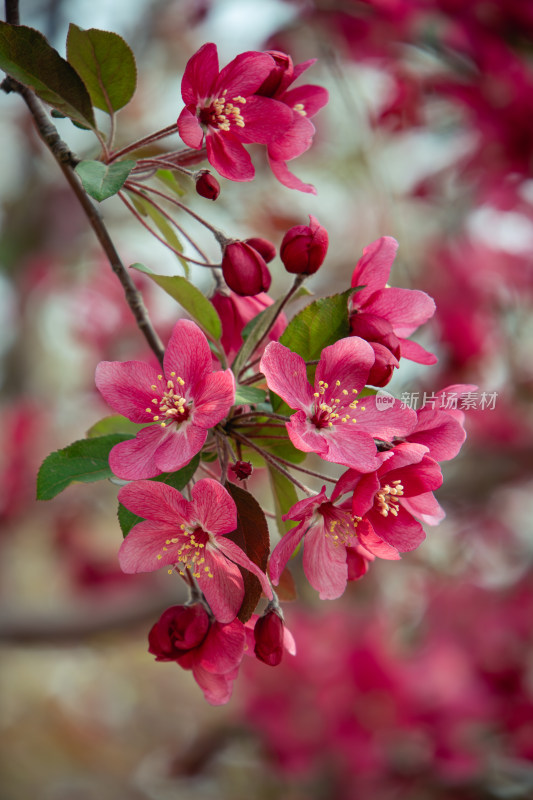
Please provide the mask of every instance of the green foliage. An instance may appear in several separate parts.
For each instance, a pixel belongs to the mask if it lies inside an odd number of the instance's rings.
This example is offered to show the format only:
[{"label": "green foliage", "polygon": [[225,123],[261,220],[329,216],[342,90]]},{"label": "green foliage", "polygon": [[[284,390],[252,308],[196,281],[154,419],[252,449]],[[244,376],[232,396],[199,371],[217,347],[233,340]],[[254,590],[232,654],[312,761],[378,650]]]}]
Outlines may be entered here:
[{"label": "green foliage", "polygon": [[266,399],[266,392],[265,390],[250,386],[244,386],[238,385],[236,388],[235,404],[240,404],[253,405],[251,404],[263,403]]},{"label": "green foliage", "polygon": [[278,529],[282,536],[298,523],[290,520],[286,521],[282,520],[282,516],[287,513],[290,509],[299,500],[294,484],[278,470],[269,465],[268,468],[271,488],[274,500],[276,518]]},{"label": "green foliage", "polygon": [[67,42],[67,59],[83,81],[89,93],[94,106],[108,113],[116,112],[130,101],[135,91],[137,78],[137,73],[134,55],[125,41],[115,33],[94,29],[84,30],[71,23],[69,27]]},{"label": "green foliage", "polygon": [[[226,537],[237,544],[262,571],[266,572],[270,546],[268,527],[264,513],[256,500],[250,493],[228,481],[225,486],[235,502],[237,507],[238,523],[237,529]],[[258,578],[247,570],[239,566],[244,581],[245,595],[237,618],[244,623],[250,618],[261,596],[262,590]]]},{"label": "green foliage", "polygon": [[39,98],[76,122],[94,129],[96,126],[89,92],[75,69],[52,48],[43,35],[38,31],[26,26],[14,26],[0,21],[0,68],[13,78],[33,90]]},{"label": "green foliage", "polygon": [[112,477],[112,473],[108,463],[109,454],[113,446],[120,442],[133,438],[132,434],[125,433],[121,434],[115,434],[80,440],[75,442],[60,450],[51,453],[44,461],[38,473],[37,482],[37,500],[50,500],[71,484],[79,482],[88,483]]},{"label": "green foliage", "polygon": [[151,270],[142,264],[136,263],[132,267],[146,274],[185,309],[204,331],[208,337],[218,341],[222,334],[222,325],[218,314],[214,307],[200,291],[184,277],[178,276],[167,276],[154,274]]},{"label": "green foliage", "polygon": [[122,187],[131,171],[137,162],[130,160],[118,161],[108,165],[98,161],[86,160],[77,164],[75,170],[79,177],[86,192],[97,201],[100,202],[110,197],[118,192]]},{"label": "green foliage", "polygon": [[93,438],[110,434],[123,433],[135,435],[140,430],[146,426],[146,424],[136,424],[120,414],[106,416],[92,425],[85,435],[89,438]]},{"label": "green foliage", "polygon": [[240,371],[250,357],[277,315],[284,298],[278,300],[259,314],[253,321],[246,326],[243,332],[246,337],[244,342],[236,356],[232,365],[233,372],[237,376]]},{"label": "green foliage", "polygon": [[177,251],[176,256],[183,267],[186,276],[189,277],[189,266],[187,261],[178,255],[184,250],[181,242],[176,233],[174,228],[167,219],[154,205],[148,197],[137,194],[129,193],[130,199],[139,213],[143,216],[149,216],[152,220],[164,239],[170,247]]},{"label": "green foliage", "polygon": [[[164,483],[180,491],[188,484],[196,471],[200,460],[200,455],[198,454],[184,467],[180,470],[170,473],[164,473],[151,479],[154,481]],[[117,516],[124,537],[129,533],[133,526],[142,521],[143,518],[135,514],[119,503]]]}]

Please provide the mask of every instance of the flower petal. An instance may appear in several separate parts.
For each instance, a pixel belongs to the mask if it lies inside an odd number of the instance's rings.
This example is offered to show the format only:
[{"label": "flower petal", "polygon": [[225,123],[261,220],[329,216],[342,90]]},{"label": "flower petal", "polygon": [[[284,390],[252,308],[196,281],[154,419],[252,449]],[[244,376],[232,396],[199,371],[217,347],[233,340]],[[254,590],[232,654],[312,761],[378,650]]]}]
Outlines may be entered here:
[{"label": "flower petal", "polygon": [[404,507],[400,505],[397,516],[390,515],[386,517],[374,510],[370,511],[367,517],[378,537],[394,547],[401,552],[407,552],[415,549],[423,542],[426,537],[425,533],[421,525],[408,512]]},{"label": "flower petal", "polygon": [[221,535],[233,532],[237,527],[237,511],[235,502],[226,489],[216,480],[205,478],[197,482],[192,489],[192,503],[197,522],[206,531],[215,535]]},{"label": "flower petal", "polygon": [[[136,423],[153,422],[152,415],[145,409],[155,407],[151,400],[155,397],[159,400],[162,396],[161,382],[157,380],[158,372],[147,363],[138,361],[116,362],[103,361],[98,364],[95,375],[95,384],[108,404],[116,411]],[[152,384],[156,386],[155,390],[151,388]]]},{"label": "flower petal", "polygon": [[206,43],[190,58],[186,65],[181,85],[182,98],[186,105],[192,104],[197,105],[199,101],[206,99],[211,95],[219,74],[218,56],[216,45],[212,43]]},{"label": "flower petal", "polygon": [[396,436],[405,436],[412,432],[417,422],[416,412],[411,408],[403,406],[398,399],[385,406],[376,402],[376,397],[370,396],[361,399],[354,414],[358,427],[375,437],[389,441]]},{"label": "flower petal", "polygon": [[325,460],[346,466],[364,473],[372,472],[378,468],[379,464],[376,447],[372,436],[354,424],[347,423],[334,425],[324,436],[328,448],[326,454],[320,454]]},{"label": "flower petal", "polygon": [[418,343],[414,341],[402,338],[400,341],[402,357],[409,360],[426,365],[431,365],[437,363],[438,360],[436,356],[425,349]]},{"label": "flower petal", "polygon": [[361,308],[376,290],[383,289],[388,280],[391,266],[395,258],[399,243],[392,237],[384,235],[363,249],[363,253],[354,270],[351,283],[352,287],[361,286],[365,287],[354,296],[354,305]]},{"label": "flower petal", "polygon": [[[375,360],[374,352],[370,344],[359,337],[353,336],[338,340],[332,345],[324,347],[316,371],[315,384],[317,388],[320,380],[329,385],[329,391],[326,396],[343,397],[334,393],[345,389],[349,390],[351,395],[354,389],[358,393],[366,384],[370,370]],[[341,382],[337,390],[335,386],[337,381]],[[352,401],[354,397],[350,397],[348,402]]]},{"label": "flower petal", "polygon": [[297,526],[289,530],[278,543],[271,554],[269,564],[269,574],[274,585],[278,585],[280,577],[289,559],[303,537],[306,531],[308,526],[306,522],[302,522]]},{"label": "flower petal", "polygon": [[222,624],[215,622],[211,627],[204,641],[197,651],[197,657],[199,662],[204,669],[212,673],[223,674],[233,671],[242,661],[246,636],[244,626],[238,619],[228,624]]},{"label": "flower petal", "polygon": [[445,513],[431,491],[413,497],[400,499],[401,505],[411,514],[417,518],[422,522],[429,525],[438,525],[445,517]]},{"label": "flower petal", "polygon": [[190,422],[184,422],[180,426],[170,425],[169,432],[154,455],[154,460],[157,465],[159,472],[172,472],[180,469],[189,463],[192,458],[200,451],[207,437],[207,430],[201,428]]},{"label": "flower petal", "polygon": [[162,444],[169,435],[169,431],[158,425],[151,425],[138,432],[135,439],[125,441],[113,446],[109,456],[109,464],[112,471],[116,476],[125,480],[135,480],[155,477],[163,471],[156,463],[155,455]]},{"label": "flower petal", "polygon": [[228,413],[235,400],[235,379],[230,369],[209,374],[201,383],[196,385],[196,392],[194,400],[194,424],[204,428],[211,428],[223,419]]},{"label": "flower petal", "polygon": [[241,95],[246,98],[254,93],[268,76],[275,65],[273,58],[266,53],[254,51],[247,51],[237,56],[222,69],[219,76],[214,89],[214,95],[222,94],[225,89],[229,101],[235,96]]},{"label": "flower petal", "polygon": [[146,520],[134,526],[122,543],[119,549],[118,558],[122,571],[129,574],[154,571],[164,566],[173,565],[177,559],[177,546],[173,545],[164,550],[167,540],[177,536],[177,526],[172,525],[158,521]]},{"label": "flower petal", "polygon": [[204,132],[197,117],[191,111],[187,106],[181,112],[177,121],[178,133],[182,140],[190,147],[196,149],[200,149],[202,145],[204,136]]},{"label": "flower petal", "polygon": [[230,700],[232,693],[234,680],[238,676],[230,673],[225,675],[219,674],[215,674],[206,670],[200,665],[196,665],[192,667],[193,677],[202,690],[205,698],[208,703],[215,706],[225,704]]},{"label": "flower petal", "polygon": [[275,159],[268,157],[269,164],[273,174],[280,183],[288,188],[316,195],[317,191],[313,185],[304,183],[291,172],[290,172],[284,160],[275,160]]},{"label": "flower petal", "polygon": [[[226,623],[234,620],[241,606],[244,596],[244,586],[240,569],[209,543],[205,550],[205,563],[198,567],[200,575],[197,579],[198,585],[203,593],[216,619],[220,622]],[[209,578],[209,573],[213,576]]]},{"label": "flower petal", "polygon": [[[280,130],[289,129],[293,122],[293,112],[283,103],[270,98],[256,96],[248,97],[245,105],[241,106],[241,114],[245,125],[237,131],[233,131],[242,143],[258,143],[267,145],[278,138]],[[300,150],[293,155],[298,155],[304,150]]]},{"label": "flower petal", "polygon": [[181,319],[174,326],[164,357],[164,364],[165,378],[170,379],[172,371],[185,382],[183,389],[188,398],[193,397],[196,385],[212,372],[212,355],[206,338],[197,324],[189,320]]},{"label": "flower petal", "polygon": [[246,569],[257,577],[260,581],[263,592],[268,599],[272,599],[273,596],[271,587],[265,574],[247,555],[241,548],[232,541],[224,537],[218,537],[216,545],[221,552],[235,563]]},{"label": "flower petal", "polygon": [[208,161],[225,178],[235,181],[249,181],[254,178],[255,172],[250,156],[240,141],[229,132],[220,132],[210,127],[206,137],[206,148]]},{"label": "flower petal", "polygon": [[436,308],[434,300],[423,291],[392,287],[383,289],[374,293],[366,305],[365,309],[372,313],[389,321],[398,337],[406,337],[434,315]]},{"label": "flower petal", "polygon": [[181,523],[189,521],[191,516],[191,504],[174,488],[163,483],[144,480],[139,480],[122,487],[118,494],[118,501],[135,514],[146,519],[164,522],[177,528]]},{"label": "flower petal", "polygon": [[346,548],[341,545],[336,545],[330,537],[325,535],[323,525],[317,525],[308,531],[304,544],[303,563],[304,572],[311,585],[319,592],[320,599],[335,599],[341,596],[345,590],[348,576],[348,570],[346,560]]},{"label": "flower petal", "polygon": [[266,348],[261,360],[259,368],[266,378],[268,387],[277,394],[292,408],[310,412],[313,405],[313,390],[307,378],[305,362],[301,357],[278,342],[271,342]]}]

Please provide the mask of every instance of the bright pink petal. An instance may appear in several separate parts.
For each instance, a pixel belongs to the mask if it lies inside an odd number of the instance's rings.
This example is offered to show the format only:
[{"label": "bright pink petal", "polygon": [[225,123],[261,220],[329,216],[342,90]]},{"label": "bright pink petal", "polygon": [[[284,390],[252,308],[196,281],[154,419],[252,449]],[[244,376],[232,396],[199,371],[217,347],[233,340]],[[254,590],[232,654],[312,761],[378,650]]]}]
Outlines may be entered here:
[{"label": "bright pink petal", "polygon": [[311,422],[309,418],[304,411],[298,411],[291,416],[287,426],[287,432],[292,443],[296,448],[304,452],[312,452],[316,453],[325,459],[328,451],[328,442],[326,438]]},{"label": "bright pink petal", "polygon": [[[403,497],[412,497],[429,491],[433,491],[441,486],[443,479],[440,467],[432,458],[425,456],[420,463],[410,465],[397,469],[392,469],[381,476],[381,483],[385,482],[389,484],[396,480],[400,481],[403,487]],[[388,464],[393,464],[395,459],[392,459]]]},{"label": "bright pink petal", "polygon": [[323,525],[316,525],[308,531],[304,545],[303,562],[304,573],[312,586],[319,592],[320,599],[335,599],[341,596],[345,590],[348,576],[348,570],[346,560],[346,547],[336,544],[330,536],[326,536]]},{"label": "bright pink petal", "polygon": [[196,149],[200,149],[202,145],[204,136],[204,132],[197,117],[186,107],[181,112],[177,121],[178,133],[182,140],[190,147]]},{"label": "bright pink petal", "polygon": [[[325,398],[333,397],[343,399],[342,389],[346,389],[352,396],[346,402],[351,402],[355,397],[353,390],[357,393],[366,385],[369,373],[375,359],[374,352],[370,344],[357,336],[353,336],[338,340],[337,342],[323,349],[316,371],[315,382],[316,391],[320,381],[327,383],[330,389],[326,393]],[[341,385],[336,385],[338,380]]]},{"label": "bright pink petal", "polygon": [[395,258],[398,247],[398,242],[390,236],[384,236],[364,248],[363,253],[354,270],[351,283],[352,287],[364,285],[366,287],[355,295],[355,306],[360,307],[377,290],[383,288],[388,280],[391,266]]},{"label": "bright pink petal", "polygon": [[[381,476],[394,469],[395,470],[413,464],[418,464],[428,452],[428,448],[421,444],[408,441],[396,445],[394,448],[386,453],[389,457],[381,466],[379,470],[379,475]],[[380,456],[383,457],[385,454],[381,452]]]},{"label": "bright pink petal", "polygon": [[235,379],[230,369],[222,371],[215,372],[208,375],[202,382],[197,385],[194,400],[194,424],[207,429],[212,427],[222,420],[228,413],[235,400]]},{"label": "bright pink petal", "polygon": [[133,527],[120,546],[118,556],[119,563],[123,572],[130,574],[154,571],[165,566],[173,565],[177,559],[177,545],[166,546],[166,541],[176,536],[176,526],[158,521],[147,520],[139,523]]},{"label": "bright pink petal", "polygon": [[[158,384],[157,371],[148,364],[139,361],[113,362],[104,361],[99,363],[96,369],[95,378],[96,385],[105,400],[113,409],[134,422],[139,423],[153,422],[152,415],[145,410],[154,407],[151,401],[154,397],[161,398],[162,392]],[[151,385],[157,385],[156,391],[152,389]]]},{"label": "bright pink petal", "polygon": [[392,326],[396,335],[403,338],[408,336],[421,325],[433,316],[436,308],[434,300],[428,295],[421,291],[391,287],[375,292],[365,306],[365,310],[387,320]]},{"label": "bright pink petal", "polygon": [[207,430],[185,421],[181,426],[170,425],[168,434],[154,455],[154,459],[160,472],[172,472],[182,468],[200,451],[207,437]]},{"label": "bright pink petal", "polygon": [[389,441],[395,436],[405,436],[412,432],[417,422],[416,412],[408,407],[402,407],[401,401],[397,400],[385,407],[376,402],[376,397],[371,396],[360,399],[358,406],[353,415],[357,420],[357,425],[360,429],[369,433],[374,437]]},{"label": "bright pink petal", "polygon": [[317,193],[316,188],[311,184],[307,184],[303,182],[292,173],[290,171],[284,161],[278,161],[269,157],[269,164],[272,171],[277,180],[283,185],[289,188],[316,195]]},{"label": "bright pink petal", "polygon": [[218,537],[216,544],[218,548],[226,557],[255,575],[259,579],[263,591],[268,599],[272,599],[272,589],[265,574],[246,554],[242,549],[232,541],[224,537]]},{"label": "bright pink petal", "polygon": [[385,517],[378,512],[374,510],[368,513],[368,518],[378,537],[394,547],[401,552],[407,552],[415,549],[423,542],[426,537],[425,533],[421,525],[400,505],[398,512],[398,516],[389,515]]},{"label": "bright pink petal", "polygon": [[206,43],[190,58],[186,65],[181,85],[182,98],[186,105],[192,104],[196,105],[198,101],[206,99],[211,95],[219,74],[217,47],[212,43]]},{"label": "bright pink petal", "polygon": [[349,423],[334,425],[324,437],[328,447],[326,454],[320,454],[325,460],[346,466],[364,473],[372,472],[377,469],[380,463],[377,457],[377,450],[371,435]]},{"label": "bright pink petal", "polygon": [[214,91],[215,95],[220,95],[226,89],[228,102],[238,95],[246,97],[254,93],[268,76],[275,65],[273,58],[266,53],[249,51],[240,54],[221,70]]},{"label": "bright pink petal", "polygon": [[[279,101],[263,97],[248,97],[245,105],[240,106],[242,117],[244,121],[244,127],[231,131],[244,143],[258,143],[267,145],[278,137],[280,131],[290,127],[293,121],[293,115],[290,109]],[[302,150],[294,155],[300,154]]]},{"label": "bright pink petal", "polygon": [[272,581],[276,586],[284,569],[291,556],[306,532],[308,525],[304,522],[288,531],[276,546],[271,554],[269,564],[269,572]]},{"label": "bright pink petal", "polygon": [[400,339],[401,351],[401,356],[406,359],[425,365],[431,365],[437,363],[438,360],[436,356],[428,351],[416,342],[406,339]]},{"label": "bright pink petal", "polygon": [[109,464],[112,471],[116,476],[125,480],[134,480],[150,478],[157,476],[164,470],[157,465],[155,456],[161,445],[169,435],[169,430],[157,425],[152,425],[138,432],[135,439],[125,441],[113,446],[109,456]]},{"label": "bright pink petal", "polygon": [[192,503],[197,522],[206,531],[215,535],[221,535],[233,532],[237,527],[237,509],[234,501],[226,489],[218,481],[208,478],[197,481],[192,490]]},{"label": "bright pink petal", "polygon": [[433,410],[429,407],[421,409],[418,413],[418,423],[415,429],[409,436],[409,440],[419,443],[428,447],[432,458],[438,461],[453,459],[459,452],[466,437],[466,433],[460,422],[444,410]]},{"label": "bright pink petal", "polygon": [[427,492],[411,498],[401,498],[400,503],[408,512],[424,523],[430,525],[438,525],[446,515],[444,511],[434,496],[432,492]]},{"label": "bright pink petal", "polygon": [[202,690],[205,698],[208,703],[214,706],[226,704],[230,700],[232,693],[234,680],[238,676],[229,674],[223,675],[215,674],[207,671],[200,665],[194,665],[192,672],[195,680]]},{"label": "bright pink petal", "polygon": [[380,487],[378,475],[374,472],[362,476],[359,481],[353,495],[352,502],[352,513],[357,516],[362,517],[372,508],[374,501],[374,496]]},{"label": "bright pink petal", "polygon": [[227,559],[222,553],[215,549],[212,545],[208,544],[205,550],[205,563],[196,567],[201,575],[197,579],[198,585],[205,597],[216,619],[220,622],[230,622],[235,619],[240,608],[244,597],[244,586],[242,576],[237,566]]},{"label": "bright pink petal", "polygon": [[290,509],[282,518],[284,520],[289,520],[301,521],[310,518],[315,512],[320,504],[328,501],[324,485],[321,490],[317,495],[303,499],[294,504]]},{"label": "bright pink petal", "polygon": [[311,145],[315,130],[314,125],[306,118],[295,114],[291,121],[281,128],[282,134],[278,127],[275,137],[270,136],[270,140],[264,143],[268,144],[268,153],[269,157],[276,161],[287,161],[297,157],[306,151]]},{"label": "bright pink petal", "polygon": [[306,367],[303,359],[298,355],[279,343],[273,341],[266,348],[261,360],[259,368],[266,378],[269,388],[283,399],[292,408],[309,412],[313,405],[313,390],[307,379]]},{"label": "bright pink petal", "polygon": [[232,671],[239,666],[244,654],[245,634],[244,626],[238,619],[228,624],[222,624],[215,622],[210,628],[204,641],[195,654],[199,663],[206,670],[212,673],[225,674]]},{"label": "bright pink petal", "polygon": [[189,521],[191,510],[191,506],[176,489],[161,482],[139,480],[122,487],[118,494],[118,501],[135,514],[146,519],[163,522],[178,527],[183,522]]},{"label": "bright pink petal", "polygon": [[183,390],[189,398],[194,394],[194,389],[196,385],[212,372],[212,355],[206,337],[196,323],[189,320],[181,319],[174,326],[164,357],[164,369],[166,379],[175,379],[170,373],[175,372],[177,377],[182,378],[185,383]]},{"label": "bright pink petal", "polygon": [[206,148],[208,160],[220,175],[230,180],[237,181],[249,181],[253,179],[255,172],[250,156],[238,139],[230,133],[214,131],[211,127],[206,137]]},{"label": "bright pink petal", "polygon": [[305,113],[305,118],[312,117],[329,102],[329,92],[324,88],[317,85],[303,85],[283,93],[282,101],[294,110],[295,106],[302,106]]},{"label": "bright pink petal", "polygon": [[362,546],[375,556],[387,560],[399,560],[401,556],[396,548],[380,539],[370,524],[363,525],[366,521],[364,520],[358,525],[357,530],[360,542]]}]

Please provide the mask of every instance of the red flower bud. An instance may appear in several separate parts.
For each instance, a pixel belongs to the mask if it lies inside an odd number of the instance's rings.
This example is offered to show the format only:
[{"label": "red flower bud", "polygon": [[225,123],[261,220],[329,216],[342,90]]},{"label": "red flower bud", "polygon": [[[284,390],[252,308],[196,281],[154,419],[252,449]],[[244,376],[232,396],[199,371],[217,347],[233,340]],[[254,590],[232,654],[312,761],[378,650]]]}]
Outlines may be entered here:
[{"label": "red flower bud", "polygon": [[220,193],[220,185],[217,179],[211,174],[209,170],[200,170],[196,175],[196,192],[203,197],[212,200],[216,200]]},{"label": "red flower bud", "polygon": [[276,255],[276,248],[271,242],[263,238],[255,237],[244,240],[245,242],[257,250],[267,263],[268,263],[274,259]]},{"label": "red flower bud", "polygon": [[158,621],[151,629],[149,635],[149,652],[156,656],[156,661],[166,661],[177,660],[191,650],[199,646],[204,641],[210,626],[209,616],[203,606],[197,604],[190,606],[173,606],[165,610]]},{"label": "red flower bud", "polygon": [[271,278],[268,268],[264,259],[256,249],[245,242],[237,241],[226,246],[222,262],[222,269],[224,278],[229,288],[239,295],[244,296],[252,296],[268,290],[271,282]]},{"label": "red flower bud", "polygon": [[309,226],[300,225],[292,228],[285,234],[280,247],[280,257],[286,269],[289,273],[310,275],[316,272],[324,261],[328,247],[328,233],[311,214]]},{"label": "red flower bud", "polygon": [[351,334],[366,340],[373,348],[375,356],[375,361],[368,378],[368,384],[381,387],[387,385],[391,378],[395,367],[399,367],[399,361],[401,350],[399,340],[389,322],[374,315],[362,312],[355,312],[350,317],[350,326]]},{"label": "red flower bud", "polygon": [[236,479],[240,480],[244,480],[248,478],[251,474],[253,470],[252,463],[243,461],[238,461],[229,466],[229,470]]},{"label": "red flower bud", "polygon": [[276,666],[281,662],[284,646],[284,623],[276,612],[272,610],[268,612],[257,620],[254,629],[254,636],[255,644],[254,653],[258,659],[271,666]]}]

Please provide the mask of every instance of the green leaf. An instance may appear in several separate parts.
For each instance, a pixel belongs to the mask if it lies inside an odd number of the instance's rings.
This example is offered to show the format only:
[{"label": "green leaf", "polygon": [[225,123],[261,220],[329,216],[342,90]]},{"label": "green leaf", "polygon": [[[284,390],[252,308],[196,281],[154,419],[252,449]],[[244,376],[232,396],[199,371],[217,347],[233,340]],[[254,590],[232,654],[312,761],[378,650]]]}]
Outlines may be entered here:
[{"label": "green leaf", "polygon": [[170,247],[177,251],[175,254],[183,267],[187,278],[189,275],[189,263],[178,255],[184,250],[181,242],[172,226],[167,219],[153,204],[148,197],[138,195],[138,194],[129,193],[130,200],[132,201],[138,211],[144,216],[149,216],[155,224],[164,239]]},{"label": "green leaf", "polygon": [[192,284],[186,278],[179,276],[167,276],[154,274],[151,270],[142,264],[136,263],[131,267],[146,274],[166,292],[178,302],[200,326],[208,336],[216,341],[220,340],[222,333],[222,326],[219,315],[209,300]]},{"label": "green leaf", "polygon": [[82,79],[89,92],[93,105],[109,114],[117,111],[130,101],[135,91],[137,78],[137,73],[134,55],[124,39],[115,33],[95,29],[83,30],[71,22],[67,38],[67,59]]},{"label": "green leaf", "polygon": [[[188,484],[196,471],[200,460],[200,455],[198,454],[184,467],[176,472],[170,473],[164,473],[151,479],[154,481],[164,483],[180,491]],[[119,502],[118,507],[118,519],[124,537],[129,533],[133,526],[142,521],[143,518],[133,513]]]},{"label": "green leaf", "polygon": [[45,459],[39,471],[37,479],[37,500],[50,500],[71,484],[76,482],[89,483],[112,477],[112,473],[108,463],[109,453],[113,446],[123,441],[133,438],[133,435],[124,433],[79,440],[62,449],[52,453]]},{"label": "green leaf", "polygon": [[[226,482],[225,487],[235,502],[237,507],[238,525],[235,531],[226,536],[237,544],[262,571],[266,572],[270,546],[268,527],[264,513],[256,500],[250,493],[230,482]],[[250,618],[261,596],[262,590],[258,578],[247,570],[239,566],[244,581],[245,595],[237,618],[244,623]]]},{"label": "green leaf", "polygon": [[132,422],[124,416],[118,414],[104,417],[93,425],[86,433],[87,438],[93,438],[106,435],[120,433],[125,433],[134,435],[147,424],[137,424]]},{"label": "green leaf", "polygon": [[282,516],[287,513],[298,500],[298,497],[295,486],[288,478],[269,464],[268,469],[271,488],[274,500],[276,519],[279,531],[282,536],[298,523],[292,520],[282,521]]},{"label": "green leaf", "polygon": [[39,98],[70,118],[81,124],[92,128],[96,127],[90,96],[82,80],[74,68],[51,46],[40,32],[27,26],[16,26],[0,21],[0,68],[13,78],[33,90]]},{"label": "green leaf", "polygon": [[235,403],[238,404],[245,404],[250,405],[264,402],[266,399],[266,391],[255,387],[238,385],[236,388]]},{"label": "green leaf", "polygon": [[177,196],[182,197],[186,194],[186,191],[182,188],[177,179],[172,171],[164,169],[161,169],[156,172],[155,177],[161,181],[165,186],[173,191]]},{"label": "green leaf", "polygon": [[118,161],[108,165],[101,162],[92,161],[81,161],[75,168],[76,173],[78,174],[85,190],[89,195],[99,202],[116,194],[122,187],[131,171],[137,162],[130,160]]},{"label": "green leaf", "polygon": [[253,320],[253,325],[248,324],[245,329],[248,328],[249,332],[243,344],[238,352],[232,365],[232,369],[236,377],[252,354],[277,315],[284,298],[281,298],[263,311]]}]

